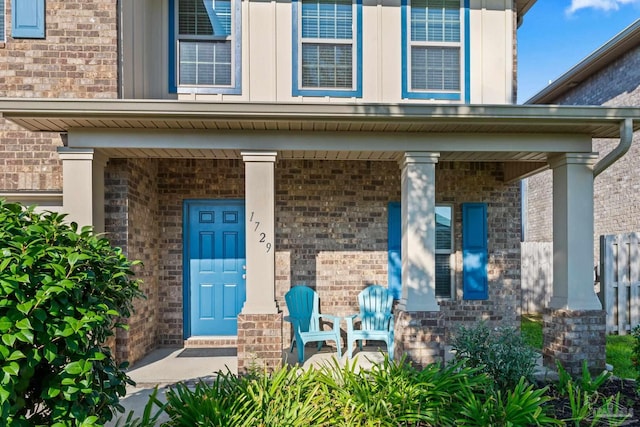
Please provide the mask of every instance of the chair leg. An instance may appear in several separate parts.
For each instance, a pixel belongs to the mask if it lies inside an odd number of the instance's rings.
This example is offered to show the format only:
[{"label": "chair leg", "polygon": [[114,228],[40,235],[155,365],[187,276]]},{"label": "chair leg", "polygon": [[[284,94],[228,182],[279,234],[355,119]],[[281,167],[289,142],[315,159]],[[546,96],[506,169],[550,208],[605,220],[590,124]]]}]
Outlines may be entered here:
[{"label": "chair leg", "polygon": [[361,351],[363,351],[363,340],[359,340],[358,343],[360,352]]},{"label": "chair leg", "polygon": [[341,359],[342,355],[341,350],[341,346],[340,339],[339,337],[336,341],[337,357],[339,359]]},{"label": "chair leg", "polygon": [[323,343],[323,341],[319,341],[317,346],[317,350],[320,351],[322,347]]},{"label": "chair leg", "polygon": [[394,343],[392,339],[390,342],[387,342],[388,356],[389,360],[392,361],[394,360]]},{"label": "chair leg", "polygon": [[301,365],[304,361],[304,346],[305,348],[304,342],[302,343],[297,343],[298,351],[298,360]]},{"label": "chair leg", "polygon": [[352,342],[348,337],[347,342],[347,355],[349,361],[352,357],[353,350],[352,346]]},{"label": "chair leg", "polygon": [[290,351],[291,352],[293,352],[294,344],[296,343],[296,339],[294,337],[291,342]]}]

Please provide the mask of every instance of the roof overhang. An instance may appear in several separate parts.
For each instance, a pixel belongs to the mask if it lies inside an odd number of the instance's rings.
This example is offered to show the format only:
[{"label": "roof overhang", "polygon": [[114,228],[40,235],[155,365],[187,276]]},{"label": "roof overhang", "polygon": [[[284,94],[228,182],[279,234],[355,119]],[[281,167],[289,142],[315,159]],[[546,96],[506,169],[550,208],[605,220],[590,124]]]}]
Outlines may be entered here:
[{"label": "roof overhang", "polygon": [[285,131],[406,133],[559,134],[572,134],[587,135],[593,138],[618,138],[620,134],[620,123],[627,118],[635,119],[634,131],[640,129],[640,108],[587,106],[527,105],[472,105],[336,103],[218,103],[158,100],[42,100],[6,99],[0,101],[0,116],[30,131],[67,133],[76,129],[122,129],[248,131]]}]

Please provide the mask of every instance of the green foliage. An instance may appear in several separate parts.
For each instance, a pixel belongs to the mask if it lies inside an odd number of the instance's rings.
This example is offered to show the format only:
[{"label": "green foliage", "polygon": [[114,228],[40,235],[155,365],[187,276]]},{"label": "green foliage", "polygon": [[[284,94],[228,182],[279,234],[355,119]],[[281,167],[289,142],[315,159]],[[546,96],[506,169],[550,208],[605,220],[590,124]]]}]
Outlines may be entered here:
[{"label": "green foliage", "polygon": [[514,388],[520,382],[521,376],[530,381],[532,376],[538,354],[531,348],[525,344],[521,335],[513,328],[498,328],[492,331],[484,322],[480,322],[471,328],[461,327],[452,341],[452,346],[455,353],[455,360],[469,367],[478,368],[493,378],[498,389],[502,390]]},{"label": "green foliage", "polygon": [[[157,425],[159,419],[165,411],[166,404],[162,403],[157,397],[158,391],[158,387],[156,386],[150,395],[147,403],[146,403],[141,417],[135,417],[134,411],[129,412],[126,418],[121,418],[117,420],[115,427],[153,427]],[[152,413],[154,407],[158,407],[155,413]]]},{"label": "green foliage", "polygon": [[166,411],[171,419],[162,426],[203,426],[222,425],[230,427],[269,426],[422,426],[490,425],[499,426],[554,425],[560,424],[546,415],[544,405],[548,399],[545,395],[546,389],[537,390],[522,379],[513,389],[493,393],[492,378],[474,369],[457,365],[442,367],[434,363],[419,371],[404,361],[394,362],[385,358],[384,362],[373,365],[371,369],[358,369],[357,361],[347,362],[343,367],[336,361],[319,369],[301,370],[287,366],[272,373],[254,372],[244,377],[239,377],[228,372],[219,374],[213,384],[198,383],[194,388],[180,383],[168,390]]},{"label": "green foliage", "polygon": [[593,379],[587,368],[587,362],[583,361],[581,377],[574,379],[564,368],[560,362],[556,362],[559,378],[556,388],[559,395],[567,398],[571,412],[571,418],[563,420],[570,425],[579,426],[585,425],[596,426],[605,423],[610,426],[622,425],[629,416],[620,413],[619,394],[615,396],[605,397],[597,391],[612,375],[606,370]]},{"label": "green foliage", "polygon": [[2,415],[1,425],[21,426],[44,425],[57,427],[98,425],[111,418],[113,409],[121,409],[118,402],[130,380],[123,371],[125,365],[117,366],[105,342],[114,332],[114,327],[124,327],[116,320],[130,316],[133,299],[142,295],[137,281],[132,279],[132,263],[117,249],[112,248],[107,240],[93,235],[87,226],[78,232],[76,224],[65,224],[63,215],[55,213],[39,214],[18,204],[6,203],[0,200],[0,320],[0,407]]},{"label": "green foliage", "polygon": [[547,389],[534,389],[533,385],[527,385],[523,376],[513,390],[504,392],[500,390],[494,393],[473,393],[468,389],[464,390],[464,405],[454,425],[475,426],[479,427],[490,426],[515,426],[546,425],[561,425],[561,422],[546,415],[543,405],[551,399],[545,395]]},{"label": "green foliage", "polygon": [[640,390],[640,325],[637,326],[632,329],[632,335],[634,339],[634,343],[633,343],[631,360],[633,365],[636,370],[637,376],[637,383]]}]

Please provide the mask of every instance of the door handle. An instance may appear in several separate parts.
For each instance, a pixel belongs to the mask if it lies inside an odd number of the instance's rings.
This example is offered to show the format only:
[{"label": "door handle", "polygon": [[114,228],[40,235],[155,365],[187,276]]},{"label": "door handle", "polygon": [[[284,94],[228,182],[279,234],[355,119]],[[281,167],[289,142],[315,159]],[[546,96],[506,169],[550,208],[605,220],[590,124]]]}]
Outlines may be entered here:
[{"label": "door handle", "polygon": [[246,274],[243,274],[242,277],[242,279],[246,279]]}]

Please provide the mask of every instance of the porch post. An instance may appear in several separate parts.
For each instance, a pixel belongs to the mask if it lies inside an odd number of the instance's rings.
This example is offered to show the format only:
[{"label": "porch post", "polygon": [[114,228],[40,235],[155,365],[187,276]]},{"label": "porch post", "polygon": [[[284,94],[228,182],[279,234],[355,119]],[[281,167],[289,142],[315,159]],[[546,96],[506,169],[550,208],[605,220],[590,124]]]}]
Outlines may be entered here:
[{"label": "porch post", "polygon": [[549,163],[553,171],[553,291],[549,308],[575,310],[601,310],[602,306],[594,290],[593,264],[594,237],[593,198],[593,167],[597,159],[596,155],[567,153],[550,159]]},{"label": "porch post", "polygon": [[598,156],[594,154],[567,153],[548,159],[553,172],[553,295],[544,316],[544,343],[543,356],[545,365],[555,369],[555,361],[559,360],[568,372],[577,375],[581,373],[583,359],[587,361],[589,369],[593,372],[599,372],[605,368],[606,314],[595,292],[593,270],[594,265],[593,168]]},{"label": "porch post", "polygon": [[443,360],[444,325],[435,293],[435,166],[438,161],[439,153],[423,152],[407,152],[400,163],[402,169],[401,182],[402,250],[402,290],[401,299],[395,312],[395,353],[398,358],[404,355],[416,366],[422,366]]},{"label": "porch post", "polygon": [[104,233],[104,171],[108,158],[92,149],[76,149],[65,147],[59,147],[57,151],[62,162],[63,176],[63,211],[68,214],[67,219],[71,222],[76,222],[80,227],[88,225],[93,226],[95,233]]},{"label": "porch post", "polygon": [[439,153],[406,152],[404,156],[402,167],[401,215],[402,219],[402,295],[399,306],[405,311],[440,311],[435,294],[435,165],[438,161]]},{"label": "porch post", "polygon": [[270,370],[282,364],[282,315],[278,310],[275,300],[275,175],[274,171],[277,152],[241,152],[245,166],[245,205],[246,227],[246,301],[238,318],[238,370],[243,373],[251,365],[261,365]]}]

